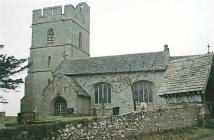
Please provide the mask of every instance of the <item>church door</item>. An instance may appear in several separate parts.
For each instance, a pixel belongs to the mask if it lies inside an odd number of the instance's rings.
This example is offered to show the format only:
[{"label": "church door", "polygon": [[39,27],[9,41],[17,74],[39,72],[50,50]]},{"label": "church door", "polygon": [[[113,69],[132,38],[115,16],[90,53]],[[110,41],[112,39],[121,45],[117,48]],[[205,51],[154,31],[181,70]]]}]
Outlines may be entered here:
[{"label": "church door", "polygon": [[54,114],[57,115],[62,115],[66,113],[67,108],[67,104],[64,98],[60,97],[57,97],[57,98],[54,103]]}]

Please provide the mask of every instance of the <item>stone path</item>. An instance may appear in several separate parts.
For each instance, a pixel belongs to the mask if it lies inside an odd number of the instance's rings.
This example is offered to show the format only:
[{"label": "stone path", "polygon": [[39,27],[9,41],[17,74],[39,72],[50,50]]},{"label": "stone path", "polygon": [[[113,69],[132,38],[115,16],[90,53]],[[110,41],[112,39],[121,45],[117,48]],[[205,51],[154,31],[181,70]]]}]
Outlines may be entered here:
[{"label": "stone path", "polygon": [[210,136],[212,137],[209,137],[201,139],[199,140],[214,140],[214,136]]}]

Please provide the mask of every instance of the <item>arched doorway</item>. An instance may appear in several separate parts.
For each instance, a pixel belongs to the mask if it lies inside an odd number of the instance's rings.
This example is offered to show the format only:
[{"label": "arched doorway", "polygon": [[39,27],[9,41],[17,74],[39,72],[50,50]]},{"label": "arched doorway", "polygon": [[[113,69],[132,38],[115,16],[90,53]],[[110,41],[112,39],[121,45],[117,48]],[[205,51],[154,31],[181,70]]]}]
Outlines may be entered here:
[{"label": "arched doorway", "polygon": [[58,96],[60,97],[56,97],[54,101],[53,107],[54,115],[61,115],[65,114],[67,109],[67,105],[66,100],[62,97]]}]

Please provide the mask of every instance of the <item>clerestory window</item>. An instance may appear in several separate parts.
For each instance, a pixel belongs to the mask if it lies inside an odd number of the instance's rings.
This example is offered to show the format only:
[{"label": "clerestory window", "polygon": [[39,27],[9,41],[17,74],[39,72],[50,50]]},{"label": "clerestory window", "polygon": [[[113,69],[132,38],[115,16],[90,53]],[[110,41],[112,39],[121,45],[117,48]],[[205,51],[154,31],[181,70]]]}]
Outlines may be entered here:
[{"label": "clerestory window", "polygon": [[107,103],[111,103],[111,84],[107,83],[98,83],[94,85],[95,91],[95,104]]},{"label": "clerestory window", "polygon": [[141,80],[143,81],[138,81],[133,84],[132,89],[133,87],[134,97],[135,101],[140,102],[153,102],[153,93],[152,89],[153,87],[153,83],[149,81],[147,81]]},{"label": "clerestory window", "polygon": [[47,45],[49,46],[54,44],[54,31],[51,27],[49,30],[48,28],[47,37]]}]

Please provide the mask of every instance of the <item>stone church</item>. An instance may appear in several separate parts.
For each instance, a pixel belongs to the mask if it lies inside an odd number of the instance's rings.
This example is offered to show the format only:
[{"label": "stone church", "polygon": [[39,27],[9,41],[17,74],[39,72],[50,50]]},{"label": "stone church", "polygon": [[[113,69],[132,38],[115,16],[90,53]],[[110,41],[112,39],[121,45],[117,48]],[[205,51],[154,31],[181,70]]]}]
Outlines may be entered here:
[{"label": "stone church", "polygon": [[170,56],[170,52],[167,45],[163,46],[163,51],[157,52],[131,54],[123,55],[99,57],[90,57],[90,7],[85,3],[79,3],[76,7],[69,5],[65,5],[63,11],[61,6],[50,7],[33,11],[32,30],[32,44],[30,50],[29,66],[28,74],[25,81],[25,95],[21,100],[21,112],[35,112],[42,115],[84,114],[98,114],[105,110],[105,115],[112,115],[113,108],[119,108],[119,114],[139,110],[141,102],[145,102],[149,108],[160,106],[166,104],[182,103],[184,102],[197,103],[214,102],[214,57],[212,53],[198,55],[180,56]]}]

